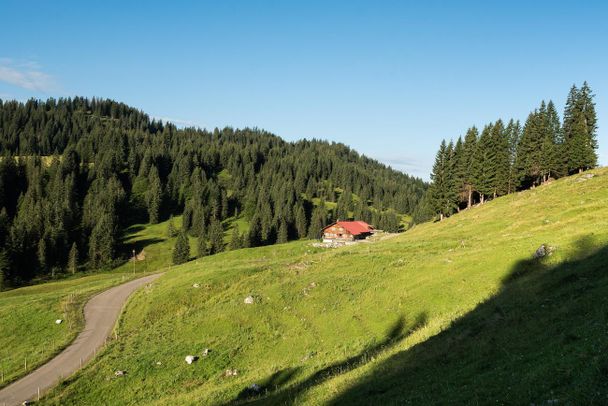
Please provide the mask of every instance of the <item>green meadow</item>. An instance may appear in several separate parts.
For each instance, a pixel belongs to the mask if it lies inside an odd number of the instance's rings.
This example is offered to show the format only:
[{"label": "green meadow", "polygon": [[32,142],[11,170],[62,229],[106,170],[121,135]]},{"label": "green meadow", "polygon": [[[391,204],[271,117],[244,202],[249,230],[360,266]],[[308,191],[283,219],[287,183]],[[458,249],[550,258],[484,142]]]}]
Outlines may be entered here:
[{"label": "green meadow", "polygon": [[[116,337],[90,364],[50,392],[40,403],[57,405],[106,404],[186,405],[193,404],[556,404],[605,404],[608,400],[608,276],[605,272],[608,254],[608,170],[599,168],[589,180],[576,175],[527,191],[502,197],[442,221],[419,225],[399,236],[337,249],[314,248],[309,240],[227,252],[168,268],[150,289],[140,290],[131,298],[119,322]],[[152,257],[170,256],[170,241],[137,242],[153,234],[148,227],[133,230],[133,244],[140,244],[150,254],[149,271],[167,266],[165,261]],[[535,260],[532,254],[544,243],[552,254]],[[190,354],[201,358],[190,366],[183,359]],[[115,370],[126,370],[125,376],[114,377]],[[254,298],[254,304],[243,303],[248,295]]]},{"label": "green meadow", "polygon": [[[103,273],[51,282],[7,291],[0,293],[0,388],[31,371],[51,358],[73,340],[83,327],[83,307],[86,300],[96,293],[133,278],[133,274],[116,273]],[[63,320],[62,324],[54,324],[57,319]]]}]

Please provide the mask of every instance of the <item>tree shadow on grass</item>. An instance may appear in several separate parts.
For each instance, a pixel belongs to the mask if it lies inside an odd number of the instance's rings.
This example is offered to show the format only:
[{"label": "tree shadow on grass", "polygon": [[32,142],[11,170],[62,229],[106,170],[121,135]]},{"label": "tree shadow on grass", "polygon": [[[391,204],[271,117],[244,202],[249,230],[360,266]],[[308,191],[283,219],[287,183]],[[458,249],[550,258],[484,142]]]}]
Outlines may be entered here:
[{"label": "tree shadow on grass", "polygon": [[568,404],[608,404],[608,247],[598,247],[589,236],[578,240],[576,250],[567,261],[552,266],[546,258],[518,261],[504,279],[502,288],[497,294],[451,325],[448,329],[408,350],[400,352],[383,362],[349,389],[332,400],[331,405],[382,404],[523,404],[527,405]]},{"label": "tree shadow on grass", "polygon": [[122,243],[121,250],[122,254],[128,258],[131,258],[134,251],[137,255],[148,246],[154,244],[159,243],[165,241],[165,239],[159,238],[149,238],[145,239],[131,241],[126,241]]},{"label": "tree shadow on grass", "polygon": [[[314,373],[301,382],[291,386],[285,386],[302,368],[289,369],[289,379],[281,379],[281,385],[269,385],[265,384],[257,391],[249,389],[241,392],[230,404],[289,404],[302,393],[330,379],[364,365],[382,352],[390,348],[426,324],[428,318],[426,313],[421,313],[416,318],[410,328],[406,330],[406,322],[404,317],[400,316],[387,332],[383,340],[365,349],[358,354],[342,361],[334,363]],[[285,370],[274,374],[268,379],[272,382],[276,374],[283,375]]]}]

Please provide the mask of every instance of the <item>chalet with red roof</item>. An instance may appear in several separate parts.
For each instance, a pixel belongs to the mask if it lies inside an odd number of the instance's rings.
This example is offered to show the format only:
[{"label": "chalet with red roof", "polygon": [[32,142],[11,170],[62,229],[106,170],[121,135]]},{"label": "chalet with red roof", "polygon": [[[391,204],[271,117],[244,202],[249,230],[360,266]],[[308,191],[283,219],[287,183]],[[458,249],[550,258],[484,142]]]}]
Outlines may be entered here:
[{"label": "chalet with red roof", "polygon": [[370,225],[363,221],[338,221],[323,228],[323,242],[344,242],[367,238],[369,236],[374,232],[374,228]]}]

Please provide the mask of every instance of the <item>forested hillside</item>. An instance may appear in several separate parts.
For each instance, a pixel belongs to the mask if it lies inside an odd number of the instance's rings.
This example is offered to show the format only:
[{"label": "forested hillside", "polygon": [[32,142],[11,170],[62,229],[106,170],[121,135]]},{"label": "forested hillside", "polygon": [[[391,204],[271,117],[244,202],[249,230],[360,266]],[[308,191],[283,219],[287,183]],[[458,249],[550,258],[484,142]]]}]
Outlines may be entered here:
[{"label": "forested hillside", "polygon": [[506,122],[500,119],[483,127],[481,134],[475,126],[467,130],[464,140],[460,136],[455,143],[443,141],[440,146],[431,176],[432,183],[425,200],[417,214],[417,219],[425,219],[436,215],[441,219],[476,203],[483,203],[489,199],[537,186],[543,183],[597,166],[597,121],[593,94],[586,81],[580,89],[575,86],[571,88],[566,102],[562,122],[552,101],[541,103],[540,107],[531,112],[522,128],[520,122],[512,119]]},{"label": "forested hillside", "polygon": [[424,181],[395,171],[340,144],[307,140],[291,143],[262,130],[225,128],[209,131],[192,128],[180,129],[153,119],[142,112],[110,100],[75,98],[43,101],[31,100],[25,103],[0,102],[0,285],[18,284],[40,275],[66,271],[73,272],[85,266],[93,269],[111,265],[129,255],[120,251],[120,238],[125,226],[140,222],[157,222],[183,212],[183,231],[199,238],[199,256],[225,249],[221,239],[228,218],[242,218],[249,225],[246,235],[235,229],[232,247],[265,245],[305,237],[316,237],[322,226],[334,219],[352,216],[366,220],[380,228],[395,231],[400,227],[400,214],[413,213],[426,189]]}]

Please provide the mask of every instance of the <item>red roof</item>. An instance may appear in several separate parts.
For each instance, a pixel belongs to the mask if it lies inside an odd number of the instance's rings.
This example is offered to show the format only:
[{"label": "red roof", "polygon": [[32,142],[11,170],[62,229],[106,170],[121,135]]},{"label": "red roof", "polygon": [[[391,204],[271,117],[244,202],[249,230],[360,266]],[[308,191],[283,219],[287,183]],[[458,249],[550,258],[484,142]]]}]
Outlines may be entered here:
[{"label": "red roof", "polygon": [[339,221],[324,228],[325,229],[335,224],[340,226],[347,230],[350,234],[355,235],[372,232],[374,230],[372,226],[363,221]]}]

